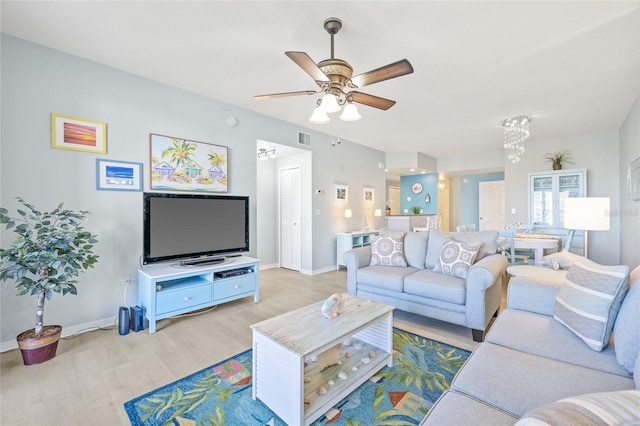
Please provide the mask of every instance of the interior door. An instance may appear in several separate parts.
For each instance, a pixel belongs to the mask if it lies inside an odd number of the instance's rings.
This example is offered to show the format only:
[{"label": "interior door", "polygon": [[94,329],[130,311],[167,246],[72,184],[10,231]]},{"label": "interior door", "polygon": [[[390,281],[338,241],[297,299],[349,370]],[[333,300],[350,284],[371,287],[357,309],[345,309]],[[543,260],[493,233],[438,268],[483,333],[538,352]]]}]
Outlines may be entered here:
[{"label": "interior door", "polygon": [[389,186],[388,189],[389,195],[389,199],[391,210],[392,215],[400,215],[400,187],[393,186]]},{"label": "interior door", "polygon": [[284,268],[300,271],[301,267],[301,231],[300,220],[301,216],[300,175],[300,167],[282,169],[280,172],[280,266]]},{"label": "interior door", "polygon": [[479,230],[502,230],[505,226],[505,189],[504,180],[498,181],[479,182]]}]

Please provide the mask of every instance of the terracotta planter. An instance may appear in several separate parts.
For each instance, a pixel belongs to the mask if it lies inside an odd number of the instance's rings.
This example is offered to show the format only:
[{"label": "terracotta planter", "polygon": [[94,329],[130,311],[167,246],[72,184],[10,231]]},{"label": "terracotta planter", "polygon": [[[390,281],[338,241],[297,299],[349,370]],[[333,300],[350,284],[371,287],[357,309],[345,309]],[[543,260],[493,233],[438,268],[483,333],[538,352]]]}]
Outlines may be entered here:
[{"label": "terracotta planter", "polygon": [[22,333],[17,336],[17,342],[22,354],[24,365],[30,365],[42,363],[51,359],[55,356],[59,340],[61,335],[62,327],[58,325],[52,325],[48,326],[44,326],[41,336],[34,336],[35,330],[33,329],[29,330]]},{"label": "terracotta planter", "polygon": [[561,170],[562,168],[562,164],[553,164],[552,167],[553,165],[553,170]]},{"label": "terracotta planter", "polygon": [[391,212],[390,208],[389,210],[388,208],[386,211],[385,209],[385,214],[386,216],[390,216]]}]

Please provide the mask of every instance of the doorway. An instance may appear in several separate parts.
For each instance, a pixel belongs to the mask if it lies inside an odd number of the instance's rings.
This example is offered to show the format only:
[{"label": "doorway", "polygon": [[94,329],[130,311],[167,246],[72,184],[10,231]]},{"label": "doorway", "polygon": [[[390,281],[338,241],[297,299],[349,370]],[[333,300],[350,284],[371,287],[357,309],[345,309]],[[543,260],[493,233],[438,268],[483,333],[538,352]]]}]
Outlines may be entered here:
[{"label": "doorway", "polygon": [[301,267],[301,225],[300,227],[301,215],[300,184],[300,167],[284,168],[280,172],[280,186],[279,190],[280,206],[280,266],[283,268],[300,271]]},{"label": "doorway", "polygon": [[497,181],[489,181],[479,182],[479,230],[499,230],[504,229],[505,223],[505,190],[504,179]]},{"label": "doorway", "polygon": [[389,199],[388,199],[391,210],[391,215],[400,215],[400,187],[394,186],[389,186],[388,189]]}]

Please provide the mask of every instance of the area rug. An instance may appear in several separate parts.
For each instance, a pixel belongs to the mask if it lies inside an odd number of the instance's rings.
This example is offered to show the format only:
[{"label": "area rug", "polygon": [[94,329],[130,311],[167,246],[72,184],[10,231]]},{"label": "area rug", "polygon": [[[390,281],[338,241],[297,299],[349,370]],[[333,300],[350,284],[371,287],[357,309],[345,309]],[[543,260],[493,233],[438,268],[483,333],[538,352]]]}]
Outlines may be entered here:
[{"label": "area rug", "polygon": [[[375,425],[418,425],[436,400],[450,385],[452,378],[468,357],[471,352],[394,328],[393,335],[393,367],[386,366],[366,382],[312,424],[319,425],[329,424],[354,426]],[[262,425],[285,426],[284,422],[260,401],[252,399],[251,379],[252,351],[248,350],[233,357],[127,402],[124,406],[132,425]]]}]

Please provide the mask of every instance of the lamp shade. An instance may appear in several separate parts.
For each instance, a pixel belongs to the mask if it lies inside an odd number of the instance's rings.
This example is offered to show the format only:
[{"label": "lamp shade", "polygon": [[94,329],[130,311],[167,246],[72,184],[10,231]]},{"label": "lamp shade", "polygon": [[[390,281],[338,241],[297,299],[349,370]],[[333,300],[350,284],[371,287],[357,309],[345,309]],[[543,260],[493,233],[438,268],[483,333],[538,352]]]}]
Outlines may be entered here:
[{"label": "lamp shade", "polygon": [[317,124],[325,124],[329,122],[330,120],[328,116],[325,111],[323,111],[321,107],[316,107],[313,112],[312,116],[309,119],[310,122]]},{"label": "lamp shade", "polygon": [[564,227],[568,229],[583,230],[610,230],[610,198],[606,197],[571,197],[564,200]]},{"label": "lamp shade", "polygon": [[375,209],[374,214],[375,217],[380,217],[382,216],[381,209]]},{"label": "lamp shade", "polygon": [[351,218],[352,216],[352,210],[350,209],[345,209],[344,213],[344,217],[347,218]]},{"label": "lamp shade", "polygon": [[339,104],[335,95],[328,93],[323,96],[320,107],[325,113],[333,113],[338,111],[342,108]]},{"label": "lamp shade", "polygon": [[358,111],[356,105],[351,103],[348,103],[345,107],[342,114],[341,114],[339,118],[344,121],[355,121],[360,120],[361,116]]}]

